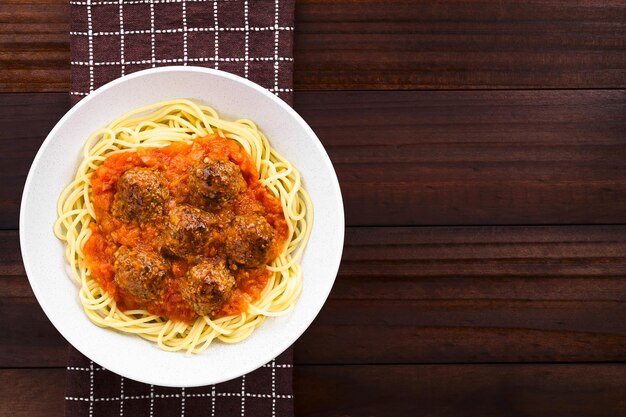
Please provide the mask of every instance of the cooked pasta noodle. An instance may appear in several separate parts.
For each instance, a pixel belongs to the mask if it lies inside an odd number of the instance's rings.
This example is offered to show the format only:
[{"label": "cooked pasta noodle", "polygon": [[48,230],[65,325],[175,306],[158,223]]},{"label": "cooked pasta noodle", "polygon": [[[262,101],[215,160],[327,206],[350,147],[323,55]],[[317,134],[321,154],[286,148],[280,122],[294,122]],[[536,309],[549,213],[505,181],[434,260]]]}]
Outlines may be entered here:
[{"label": "cooked pasta noodle", "polygon": [[[66,244],[65,253],[73,277],[80,286],[79,298],[89,319],[98,326],[136,335],[155,343],[164,350],[197,353],[203,351],[216,339],[225,343],[237,343],[248,337],[266,318],[286,313],[293,307],[302,289],[302,272],[299,262],[310,233],[312,224],[312,204],[302,184],[300,175],[290,162],[272,149],[267,139],[252,121],[243,119],[234,121],[224,120],[211,108],[188,99],[177,99],[157,103],[131,111],[91,135],[83,148],[82,157],[74,179],[61,194],[58,203],[58,219],[54,227],[55,235]],[[189,323],[179,322],[142,310],[121,311],[115,298],[105,291],[91,274],[89,265],[85,258],[84,247],[91,235],[90,223],[97,221],[91,197],[91,175],[110,155],[146,148],[165,147],[176,142],[191,143],[198,138],[215,134],[238,143],[249,156],[259,174],[259,183],[280,201],[288,228],[288,233],[282,251],[267,268],[271,273],[267,284],[256,301],[249,303],[248,309],[239,314],[212,319],[207,316],[199,316]]]}]

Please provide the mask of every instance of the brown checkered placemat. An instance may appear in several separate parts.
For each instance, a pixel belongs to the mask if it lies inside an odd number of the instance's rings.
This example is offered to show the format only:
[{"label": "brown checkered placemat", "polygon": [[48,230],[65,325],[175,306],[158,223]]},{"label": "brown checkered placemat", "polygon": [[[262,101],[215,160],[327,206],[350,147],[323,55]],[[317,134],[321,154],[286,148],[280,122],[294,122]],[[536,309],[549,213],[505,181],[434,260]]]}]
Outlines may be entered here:
[{"label": "brown checkered placemat", "polygon": [[[267,88],[289,103],[292,99],[293,39],[294,0],[121,0],[100,1],[71,1],[71,50],[72,68],[71,93],[74,104],[100,86],[121,76],[146,68],[170,65],[193,65],[215,68],[243,76]],[[70,347],[66,395],[66,416],[102,417],[107,416],[157,417],[166,416],[293,416],[292,353],[290,349],[265,366],[243,377],[217,385],[194,388],[169,388],[143,384],[120,376],[106,370]]]},{"label": "brown checkered placemat", "polygon": [[72,68],[71,93],[76,100],[104,84],[126,74],[153,67],[171,65],[194,65],[215,68],[248,78],[273,92],[286,101],[291,102],[293,56],[292,52],[294,0],[139,0],[95,1],[71,1],[71,50]]},{"label": "brown checkered placemat", "polygon": [[282,354],[271,362],[251,373],[236,379],[215,385],[191,388],[173,388],[144,384],[115,374],[101,367],[78,352],[75,348],[70,348],[69,363],[67,370],[67,385],[65,401],[65,413],[67,417],[88,416],[100,417],[107,416],[149,417],[178,416],[213,416],[217,417],[246,416],[254,417],[275,416],[293,416],[292,355],[291,350]]}]

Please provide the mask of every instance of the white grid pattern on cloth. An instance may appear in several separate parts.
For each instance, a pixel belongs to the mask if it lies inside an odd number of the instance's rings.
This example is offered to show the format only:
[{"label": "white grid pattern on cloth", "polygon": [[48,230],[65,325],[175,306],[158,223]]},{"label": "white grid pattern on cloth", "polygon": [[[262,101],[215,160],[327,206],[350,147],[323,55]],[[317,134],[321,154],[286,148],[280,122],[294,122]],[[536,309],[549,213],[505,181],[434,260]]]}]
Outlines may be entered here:
[{"label": "white grid pattern on cloth", "polygon": [[[293,61],[293,58],[287,57],[279,57],[275,58],[271,57],[258,57],[254,58],[219,58],[218,61],[225,62],[241,62],[248,61],[246,62],[257,61]],[[97,66],[116,65],[120,65],[120,62],[114,61],[97,62],[93,63],[85,61],[71,61],[71,65],[78,65],[82,66],[89,65]],[[166,63],[179,62],[183,63],[185,59],[177,58],[167,59],[156,60],[156,63]],[[188,62],[201,62],[214,61],[216,58],[188,58]],[[153,60],[140,60],[136,61],[125,61],[125,64],[138,64],[151,63]]]},{"label": "white grid pattern on cloth", "polygon": [[218,9],[218,0],[213,0],[213,5],[214,27],[214,65],[215,69],[219,69],[219,32]]},{"label": "white grid pattern on cloth", "polygon": [[181,5],[182,14],[183,34],[183,64],[187,66],[188,58],[188,44],[187,11],[186,6],[187,2],[183,1]]},{"label": "white grid pattern on cloth", "polygon": [[[120,75],[123,76],[125,75],[125,66],[124,43],[124,33],[123,10],[123,0],[119,0],[118,12],[119,14],[119,25],[120,47],[120,62],[121,66],[120,71]],[[92,37],[96,35],[92,33]],[[74,63],[71,64],[74,65]]]},{"label": "white grid pattern on cloth", "polygon": [[241,417],[244,417],[245,415],[245,376],[244,374],[241,378],[241,400],[240,405],[241,403]]},{"label": "white grid pattern on cloth", "polygon": [[[126,66],[148,64],[152,67],[164,64],[180,64],[185,65],[199,63],[210,63],[218,70],[221,62],[244,62],[244,76],[248,78],[249,62],[273,62],[274,76],[273,86],[265,86],[269,91],[280,96],[280,93],[291,93],[294,89],[281,87],[279,82],[280,62],[293,62],[293,58],[279,55],[279,41],[280,33],[294,30],[293,26],[279,26],[279,0],[274,0],[274,25],[266,26],[249,26],[249,0],[244,0],[242,4],[244,11],[244,26],[223,27],[219,25],[218,13],[220,3],[234,3],[234,0],[115,0],[106,1],[87,0],[83,1],[70,1],[70,5],[77,6],[86,6],[88,27],[86,31],[71,31],[70,36],[84,36],[88,38],[88,61],[73,60],[70,64],[89,67],[89,84],[88,91],[80,91],[74,90],[69,93],[75,96],[86,96],[96,88],[95,68],[102,66],[120,66],[120,76],[126,75]],[[93,6],[117,5],[119,10],[119,31],[94,31],[92,19]],[[134,30],[125,30],[124,24],[123,5],[142,4],[150,6],[150,29]],[[183,33],[183,58],[157,58],[156,34]],[[164,3],[181,4],[182,27],[162,29],[155,26],[155,4],[166,4]],[[94,56],[94,39],[101,36],[119,36],[120,44],[120,61],[95,61]],[[214,32],[214,57],[189,57],[188,35],[193,32]],[[126,60],[124,47],[128,35],[150,34],[150,60]],[[220,57],[219,53],[220,32],[243,32],[245,37],[244,52],[244,57]],[[187,3],[211,3],[213,8],[213,26],[203,27],[189,27],[187,23]],[[265,32],[274,32],[274,56],[250,56],[249,41],[250,32]]]},{"label": "white grid pattern on cloth", "polygon": [[216,389],[215,385],[212,385],[211,388],[211,417],[215,417],[216,399]]},{"label": "white grid pattern on cloth", "polygon": [[279,80],[279,63],[278,59],[279,53],[279,35],[280,31],[278,30],[279,18],[279,0],[275,0],[274,4],[275,8],[274,13],[275,32],[274,41],[274,87],[272,88],[276,89],[278,88]]},{"label": "white grid pattern on cloth", "polygon": [[[201,3],[212,2],[215,0],[131,0],[127,1],[124,1],[124,4],[148,4],[152,3],[156,4],[175,3]],[[113,5],[118,4],[118,1],[108,0],[110,1],[94,1],[87,0],[85,1],[70,1],[69,4],[72,5],[86,5],[90,4],[95,6],[106,5]],[[217,0],[223,2],[236,1],[234,0]]]},{"label": "white grid pattern on cloth", "polygon": [[[92,369],[85,367],[78,367],[68,366],[65,370],[72,371],[91,371],[89,370],[98,371],[105,371],[108,369],[101,367],[95,367]],[[290,364],[276,364],[274,359],[273,361],[269,363],[262,366],[264,368],[291,368],[294,366]]]},{"label": "white grid pattern on cloth", "polygon": [[154,391],[154,385],[151,384],[150,387],[150,397],[149,395],[150,401],[150,407],[149,414],[150,412],[150,417],[153,417],[154,411],[154,400],[155,396]]},{"label": "white grid pattern on cloth", "polygon": [[155,35],[156,37],[155,28],[155,19],[154,2],[150,0],[149,6],[150,4],[150,24],[151,46],[151,61],[152,67],[156,67],[156,44]]},{"label": "white grid pattern on cloth", "polygon": [[244,46],[245,55],[244,60],[244,77],[248,79],[249,71],[249,9],[248,0],[244,0]]},{"label": "white grid pattern on cloth", "polygon": [[185,391],[185,387],[181,388],[181,412],[180,416],[183,417],[184,417],[185,413],[185,398],[186,396]]},{"label": "white grid pattern on cloth", "polygon": [[[273,93],[280,92],[292,92],[293,90],[294,89],[281,88],[277,89],[271,88],[267,90]],[[82,92],[70,92],[71,95],[80,96],[86,96],[90,93]]]},{"label": "white grid pattern on cloth", "polygon": [[94,390],[94,362],[90,360],[90,387],[89,408],[89,416],[91,417],[93,416]]},{"label": "white grid pattern on cloth", "polygon": [[[71,64],[89,71],[88,83],[82,86],[74,86],[70,93],[74,96],[86,96],[104,82],[99,77],[98,67],[119,66],[119,76],[123,76],[134,69],[129,66],[136,65],[156,66],[168,64],[192,65],[200,62],[218,69],[222,63],[242,63],[245,77],[249,75],[252,63],[273,63],[273,79],[265,87],[275,94],[293,92],[292,88],[280,85],[280,62],[294,62],[291,56],[280,56],[279,39],[281,33],[294,31],[294,26],[280,25],[279,0],[274,0],[273,18],[273,26],[271,21],[258,25],[251,25],[250,19],[252,2],[245,0],[234,1],[230,0],[83,0],[69,2],[74,7],[85,8],[87,27],[77,27],[70,32],[70,36],[86,39],[88,50],[85,56],[72,60]],[[89,373],[89,395],[65,396],[67,401],[88,403],[90,417],[97,413],[96,404],[119,401],[119,416],[128,415],[129,402],[136,400],[150,400],[150,416],[155,415],[155,400],[170,398],[180,400],[180,416],[184,415],[190,398],[203,397],[211,399],[211,416],[216,416],[216,400],[225,397],[239,398],[241,402],[241,416],[245,415],[247,398],[257,398],[271,400],[272,417],[276,416],[277,400],[294,399],[292,394],[277,394],[276,368],[292,368],[292,364],[278,364],[275,359],[262,367],[271,369],[271,391],[263,393],[251,391],[243,375],[240,390],[232,389],[221,392],[220,386],[212,385],[209,391],[200,393],[182,388],[176,393],[158,393],[151,384],[149,394],[144,391],[134,395],[125,388],[125,378],[119,376],[119,394],[108,392],[106,396],[98,396],[94,391],[94,380],[99,372],[107,370],[90,361],[89,366],[67,366],[68,371]],[[166,3],[181,4],[181,27],[161,28],[155,18],[155,5]],[[182,34],[182,58],[159,58],[159,35]],[[120,47],[119,61],[115,60],[97,59],[94,43],[104,36],[118,37]],[[194,57],[189,38],[191,33],[214,33],[214,53],[210,56]],[[132,21],[127,25],[124,7],[133,4],[150,5],[150,25],[143,28],[133,28]],[[94,8],[101,6],[116,6],[120,20],[104,30],[94,30]],[[226,36],[242,32],[244,36],[242,55],[224,56],[220,49],[220,35]],[[244,21],[230,26],[220,26],[220,6],[226,3],[242,5]],[[206,3],[208,10],[213,10],[213,18],[203,24],[190,25],[188,20],[189,8],[188,3]],[[266,49],[264,56],[254,56],[250,46],[251,37],[260,32],[273,33],[273,50]],[[132,59],[132,54],[125,53],[130,37],[136,35],[150,36],[150,42],[146,46],[146,59]]]},{"label": "white grid pattern on cloth", "polygon": [[[154,34],[171,33],[198,32],[245,32],[247,27],[199,27],[193,28],[154,29]],[[249,26],[248,31],[285,31],[294,31],[294,26],[279,26],[273,25],[271,26]],[[102,36],[120,35],[120,31],[98,31],[91,34],[93,37]],[[124,32],[124,34],[146,34],[153,32],[150,30],[129,30]],[[88,36],[90,32],[80,31],[71,31],[69,35],[78,36]]]},{"label": "white grid pattern on cloth", "polygon": [[88,30],[87,34],[88,38],[89,58],[89,86],[90,92],[94,90],[94,77],[95,79],[94,70],[94,58],[93,35],[93,29],[92,14],[91,1],[87,0],[87,14]]},{"label": "white grid pattern on cloth", "polygon": [[276,408],[276,397],[275,399],[276,391],[276,368],[275,359],[273,359],[271,363],[271,368],[272,368],[271,372],[272,390],[272,417],[275,417],[276,413],[275,414]]},{"label": "white grid pattern on cloth", "polygon": [[[99,371],[107,371],[107,369],[100,367],[95,367],[94,361],[90,361],[90,367],[75,367],[69,366],[65,368],[69,371],[90,372],[90,397],[82,397],[66,396],[64,400],[75,401],[84,401],[90,403],[90,410],[93,403],[97,402],[120,401],[120,415],[123,415],[123,401],[148,399],[153,400],[157,398],[176,398],[211,397],[227,397],[256,398],[287,399],[292,399],[294,395],[288,394],[276,394],[276,383],[275,372],[276,368],[293,368],[292,364],[276,364],[275,359],[261,368],[271,368],[272,394],[253,393],[245,391],[245,374],[241,379],[241,388],[240,392],[216,392],[215,385],[212,385],[211,393],[193,393],[185,392],[185,388],[180,388],[180,393],[166,394],[159,394],[154,392],[154,385],[150,385],[150,393],[142,395],[124,395],[124,377],[120,377],[120,395],[115,397],[96,397],[93,395],[94,385],[94,372]],[[184,409],[184,400],[181,404],[181,409]],[[244,407],[242,404],[242,416],[244,412]]]},{"label": "white grid pattern on cloth", "polygon": [[[123,400],[159,399],[166,398],[176,398],[213,397],[237,397],[260,398],[293,399],[293,395],[289,394],[276,394],[274,395],[266,394],[246,393],[242,395],[242,393],[230,393],[217,392],[213,393],[195,393],[187,394],[183,393],[179,394],[128,395],[123,396]],[[94,397],[93,402],[121,401],[121,397]],[[80,397],[66,396],[64,400],[77,401],[92,401],[87,397]],[[180,391],[184,391],[183,387]]]},{"label": "white grid pattern on cloth", "polygon": [[124,411],[123,404],[124,406],[124,398],[125,400],[124,393],[124,377],[120,377],[120,394],[119,398],[120,404],[120,417],[123,417]]}]

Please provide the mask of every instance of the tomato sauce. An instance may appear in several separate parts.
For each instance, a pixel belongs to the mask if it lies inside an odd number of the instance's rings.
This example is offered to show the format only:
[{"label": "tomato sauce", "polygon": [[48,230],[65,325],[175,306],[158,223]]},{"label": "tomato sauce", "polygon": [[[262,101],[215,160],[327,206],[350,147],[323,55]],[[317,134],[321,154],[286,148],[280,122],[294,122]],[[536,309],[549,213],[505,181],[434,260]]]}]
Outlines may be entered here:
[{"label": "tomato sauce", "polygon": [[[234,202],[221,209],[218,215],[227,218],[237,215],[261,214],[276,231],[269,258],[274,259],[282,249],[289,232],[280,201],[259,183],[259,174],[249,156],[236,142],[215,135],[196,139],[192,144],[175,143],[163,148],[140,149],[135,152],[127,152],[110,155],[92,175],[91,180],[92,193],[91,198],[97,220],[90,225],[92,234],[84,246],[85,257],[93,277],[116,301],[121,310],[144,309],[152,313],[178,321],[189,322],[198,316],[184,301],[179,290],[179,283],[193,263],[198,261],[198,256],[170,259],[171,270],[169,277],[158,298],[147,302],[139,300],[124,291],[116,285],[114,268],[115,252],[121,246],[159,253],[159,237],[163,230],[165,219],[158,219],[147,224],[132,222],[127,223],[112,215],[111,210],[119,178],[129,169],[137,167],[157,168],[167,180],[170,196],[166,209],[185,202],[189,193],[187,181],[193,165],[207,157],[214,160],[230,160],[238,165],[247,185],[239,194]],[[252,269],[240,268],[231,270],[237,284],[233,293],[220,309],[211,314],[212,319],[245,311],[250,303],[258,299],[271,274],[265,266]],[[226,258],[223,249],[213,247],[211,252],[201,255],[214,258]],[[224,236],[215,240],[224,242]]]}]

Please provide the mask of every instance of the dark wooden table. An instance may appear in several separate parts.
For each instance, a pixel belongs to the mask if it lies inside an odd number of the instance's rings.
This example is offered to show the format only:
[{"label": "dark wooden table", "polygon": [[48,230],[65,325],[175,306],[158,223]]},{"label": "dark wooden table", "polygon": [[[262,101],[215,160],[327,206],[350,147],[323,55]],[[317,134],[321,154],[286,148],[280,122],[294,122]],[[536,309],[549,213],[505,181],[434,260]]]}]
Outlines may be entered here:
[{"label": "dark wooden table", "polygon": [[[318,133],[336,167],[344,195],[347,225],[345,251],[337,283],[321,315],[295,346],[295,387],[297,416],[624,416],[626,412],[626,1],[504,1],[298,0],[295,37],[295,107]],[[69,106],[69,8],[67,0],[0,0],[0,379],[0,416],[62,416],[67,345],[47,320],[31,293],[20,258],[17,232],[19,201],[27,170],[44,137]]]}]

